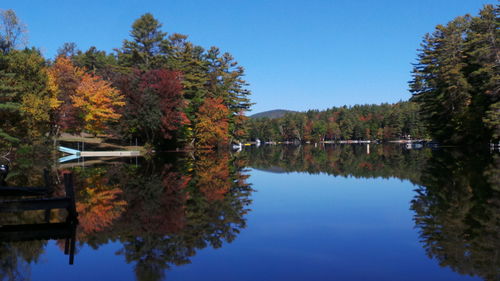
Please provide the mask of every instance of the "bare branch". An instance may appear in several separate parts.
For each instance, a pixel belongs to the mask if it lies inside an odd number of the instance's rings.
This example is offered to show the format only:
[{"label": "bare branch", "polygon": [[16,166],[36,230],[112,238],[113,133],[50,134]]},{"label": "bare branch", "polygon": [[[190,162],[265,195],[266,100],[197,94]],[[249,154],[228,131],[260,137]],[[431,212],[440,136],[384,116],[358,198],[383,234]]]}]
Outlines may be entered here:
[{"label": "bare branch", "polygon": [[12,9],[6,10],[0,10],[0,49],[3,53],[7,53],[11,51],[16,48],[20,48],[24,47],[27,43],[27,29],[25,24],[21,22]]}]

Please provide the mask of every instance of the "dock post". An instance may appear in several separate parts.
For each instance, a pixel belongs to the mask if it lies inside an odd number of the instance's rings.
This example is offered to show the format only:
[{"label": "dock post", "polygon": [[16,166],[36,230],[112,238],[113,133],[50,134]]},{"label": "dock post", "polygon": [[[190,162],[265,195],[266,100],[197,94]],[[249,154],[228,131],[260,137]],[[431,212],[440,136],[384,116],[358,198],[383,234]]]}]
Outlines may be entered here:
[{"label": "dock post", "polygon": [[44,179],[45,187],[47,191],[48,194],[52,194],[54,191],[53,185],[52,183],[52,179],[50,177],[49,171],[46,169],[44,169]]},{"label": "dock post", "polygon": [[76,209],[75,196],[74,192],[73,175],[70,173],[66,173],[68,174],[64,174],[64,183],[65,187],[66,197],[69,201],[68,213],[70,217],[76,219],[77,215]]},{"label": "dock post", "polygon": [[76,229],[77,225],[73,220],[72,225],[70,242],[69,257],[69,264],[72,265],[74,264],[74,259],[76,247]]}]

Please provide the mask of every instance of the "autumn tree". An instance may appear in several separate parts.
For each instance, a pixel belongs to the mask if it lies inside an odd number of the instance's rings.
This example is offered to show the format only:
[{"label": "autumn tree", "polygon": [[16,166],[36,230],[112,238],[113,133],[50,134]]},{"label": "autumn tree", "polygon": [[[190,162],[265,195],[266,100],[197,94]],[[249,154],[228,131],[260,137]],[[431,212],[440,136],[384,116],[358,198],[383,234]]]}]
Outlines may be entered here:
[{"label": "autumn tree", "polygon": [[130,137],[137,137],[151,144],[157,145],[166,140],[171,140],[176,138],[176,131],[189,122],[184,112],[185,104],[182,94],[182,90],[181,77],[179,72],[164,70],[153,70],[145,72],[136,70],[132,72],[124,74],[118,78],[116,83],[123,93],[126,100],[126,106],[123,111],[123,115],[122,126],[124,130],[124,135]]},{"label": "autumn tree", "polygon": [[229,109],[223,104],[223,100],[220,98],[207,98],[197,114],[198,121],[195,127],[196,145],[198,148],[209,149],[227,144],[229,140],[228,130],[229,128],[229,119],[228,117],[230,113]]},{"label": "autumn tree", "polygon": [[230,137],[230,141],[235,140],[240,140],[245,136],[244,123],[246,120],[244,113],[249,110],[252,104],[248,98],[251,93],[247,88],[248,84],[243,78],[245,74],[244,68],[237,63],[232,55],[226,52],[221,54],[221,51],[216,47],[212,47],[207,51],[206,58],[208,65],[208,74],[207,72],[208,82],[207,87],[210,97],[222,98],[222,102],[230,112],[228,132]]},{"label": "autumn tree", "polygon": [[91,73],[87,73],[81,68],[74,66],[71,60],[65,56],[61,56],[56,59],[54,64],[49,71],[49,75],[56,84],[59,98],[62,104],[54,119],[57,129],[61,128],[70,132],[80,132],[84,130],[94,134],[103,133],[109,128],[109,123],[115,122],[122,116],[116,109],[125,105],[124,99],[120,92],[112,86],[110,82],[106,81],[99,76]]},{"label": "autumn tree", "polygon": [[205,58],[205,50],[201,47],[195,45],[187,40],[187,36],[175,33],[169,36],[167,40],[163,40],[162,45],[163,51],[166,55],[166,68],[173,70],[180,71],[182,75],[183,96],[186,102],[186,106],[184,111],[187,117],[190,121],[190,124],[186,126],[179,133],[179,138],[187,143],[191,144],[194,140],[194,128],[197,122],[196,114],[203,103],[208,91],[206,87],[208,79],[207,73],[208,69],[208,63]]},{"label": "autumn tree", "polygon": [[84,125],[79,117],[81,113],[78,108],[74,107],[72,97],[76,95],[76,91],[80,84],[81,78],[84,74],[83,70],[74,66],[70,59],[60,55],[49,69],[48,74],[54,82],[58,90],[58,98],[62,103],[56,112],[53,118],[54,128],[54,135],[58,135],[61,130],[74,133],[79,132],[83,129]]},{"label": "autumn tree", "polygon": [[179,72],[163,70],[152,70],[143,75],[142,86],[144,90],[151,92],[159,98],[159,107],[161,114],[160,123],[161,121],[161,130],[163,138],[170,139],[174,136],[174,132],[180,128],[181,126],[190,123],[183,111],[185,107],[185,103],[182,97],[182,93],[181,76]]},{"label": "autumn tree", "polygon": [[[200,121],[200,110],[207,100],[220,98],[222,104],[229,112],[226,117],[228,126],[223,128],[229,138],[223,141],[243,140],[246,136],[246,118],[245,113],[249,108],[251,104],[247,96],[250,94],[246,82],[243,78],[244,70],[229,53],[222,53],[216,46],[207,50],[188,41],[186,35],[175,33],[169,36],[161,30],[162,25],[150,13],[143,15],[133,23],[131,33],[131,40],[125,40],[122,47],[117,54],[119,64],[124,75],[115,80],[122,84],[131,84],[122,79],[126,76],[132,77],[132,88],[144,88],[151,92],[151,87],[143,87],[145,83],[139,82],[143,86],[138,86],[136,79],[129,75],[137,69],[146,72],[152,70],[167,69],[178,73],[180,82],[183,101],[182,110],[186,119],[181,122],[182,126],[171,125],[177,122],[159,120],[158,116],[164,116],[169,110],[165,108],[165,102],[160,110],[156,94],[144,93],[143,89],[139,89],[134,93],[128,90],[130,86],[119,88],[130,93],[131,100],[130,108],[135,108],[140,110],[126,110],[127,127],[125,131],[130,136],[137,135],[139,131],[147,132],[145,138],[151,141],[159,138],[154,128],[159,128],[161,122],[163,135],[169,131],[164,139],[171,139],[182,144],[191,146],[201,138],[197,134],[203,125],[197,125]],[[145,120],[146,125],[139,124],[138,120]]]},{"label": "autumn tree", "polygon": [[117,121],[122,116],[117,112],[116,108],[125,105],[124,98],[122,94],[115,88],[111,86],[111,83],[104,80],[101,77],[86,73],[84,73],[82,77],[79,85],[71,99],[75,108],[79,109],[82,115],[86,130],[94,134],[103,133],[108,127],[108,123]]},{"label": "autumn tree", "polygon": [[[45,60],[36,49],[20,51],[15,50],[23,44],[24,26],[11,9],[0,13],[0,116],[4,121],[0,130],[0,137],[10,142],[54,136],[58,136],[61,132],[76,133],[87,131],[94,134],[120,132],[124,138],[136,137],[154,145],[186,146],[195,147],[215,147],[235,141],[241,141],[247,137],[245,112],[250,108],[248,84],[244,79],[244,70],[230,54],[213,47],[207,50],[188,41],[187,36],[175,33],[169,36],[161,30],[162,24],[149,13],[143,15],[133,23],[129,39],[124,41],[122,47],[111,54],[91,46],[87,51],[79,51],[75,43],[65,43],[58,51],[57,57],[53,62]],[[123,117],[118,126],[109,126],[121,117]]]}]

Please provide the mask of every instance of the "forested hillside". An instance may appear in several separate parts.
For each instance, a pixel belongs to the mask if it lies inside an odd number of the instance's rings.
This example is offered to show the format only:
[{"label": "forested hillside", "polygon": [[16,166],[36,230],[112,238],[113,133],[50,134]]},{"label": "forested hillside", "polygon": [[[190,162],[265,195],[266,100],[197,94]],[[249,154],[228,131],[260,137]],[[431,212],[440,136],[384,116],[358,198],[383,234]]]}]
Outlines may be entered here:
[{"label": "forested hillside", "polygon": [[257,113],[250,116],[250,118],[270,118],[270,119],[283,117],[285,115],[288,113],[292,113],[294,111],[279,109],[275,110],[273,110],[262,112]]},{"label": "forested hillside", "polygon": [[313,110],[297,113],[289,113],[281,118],[271,119],[267,118],[249,119],[248,124],[249,136],[253,139],[258,139],[266,141],[285,141],[310,142],[345,140],[387,140],[411,137],[412,138],[426,138],[427,134],[419,115],[419,109],[417,104],[412,102],[401,102],[394,104],[368,105],[356,105],[352,107],[334,107],[323,111]]}]

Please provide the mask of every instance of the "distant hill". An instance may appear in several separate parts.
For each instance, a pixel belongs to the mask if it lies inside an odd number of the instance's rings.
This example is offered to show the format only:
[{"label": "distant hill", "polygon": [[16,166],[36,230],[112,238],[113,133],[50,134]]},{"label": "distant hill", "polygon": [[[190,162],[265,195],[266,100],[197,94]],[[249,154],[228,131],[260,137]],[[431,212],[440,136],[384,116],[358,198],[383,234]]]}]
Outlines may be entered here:
[{"label": "distant hill", "polygon": [[275,110],[273,110],[257,113],[250,116],[250,118],[256,119],[257,118],[269,118],[271,119],[284,117],[282,116],[286,115],[284,114],[296,112],[295,111],[279,109]]}]

